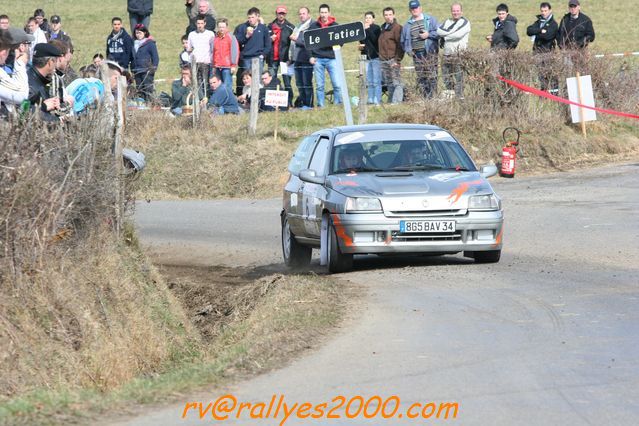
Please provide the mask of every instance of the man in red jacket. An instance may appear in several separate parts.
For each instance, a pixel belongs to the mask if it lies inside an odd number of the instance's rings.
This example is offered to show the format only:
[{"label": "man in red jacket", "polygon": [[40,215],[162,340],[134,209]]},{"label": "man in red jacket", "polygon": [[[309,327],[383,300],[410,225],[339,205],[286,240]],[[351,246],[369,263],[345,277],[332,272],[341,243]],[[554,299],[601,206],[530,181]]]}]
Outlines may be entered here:
[{"label": "man in red jacket", "polygon": [[222,18],[218,21],[216,36],[213,41],[212,48],[213,51],[212,56],[213,69],[215,73],[230,90],[232,90],[232,75],[236,73],[239,57],[239,44],[236,38],[228,29],[228,19]]}]

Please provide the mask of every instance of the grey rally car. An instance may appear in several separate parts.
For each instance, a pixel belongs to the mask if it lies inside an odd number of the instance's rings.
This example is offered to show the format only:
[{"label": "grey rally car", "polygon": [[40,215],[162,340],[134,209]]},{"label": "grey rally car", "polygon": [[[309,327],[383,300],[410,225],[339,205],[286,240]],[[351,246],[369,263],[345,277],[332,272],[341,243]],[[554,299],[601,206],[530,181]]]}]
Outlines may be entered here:
[{"label": "grey rally car", "polygon": [[378,124],[323,129],[306,137],[301,141],[288,166],[290,176],[284,188],[281,217],[283,254],[286,265],[298,268],[309,265],[313,248],[320,248],[320,264],[327,265],[330,272],[342,272],[351,269],[354,254],[426,253],[436,255],[462,253],[478,262],[498,262],[501,254],[503,214],[501,202],[486,179],[497,172],[495,165],[486,165],[478,169],[460,143],[446,130],[430,125],[396,124]]}]

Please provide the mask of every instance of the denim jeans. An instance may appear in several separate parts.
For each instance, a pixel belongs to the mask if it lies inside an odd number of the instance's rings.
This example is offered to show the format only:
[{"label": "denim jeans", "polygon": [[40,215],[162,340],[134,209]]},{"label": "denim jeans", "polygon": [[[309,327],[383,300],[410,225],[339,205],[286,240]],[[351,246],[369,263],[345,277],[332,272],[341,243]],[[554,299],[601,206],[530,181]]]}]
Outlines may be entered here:
[{"label": "denim jeans", "polygon": [[221,79],[224,84],[228,87],[231,92],[233,91],[232,82],[233,80],[231,70],[230,68],[222,68],[216,67],[215,69],[215,73],[217,77]]},{"label": "denim jeans", "polygon": [[306,62],[295,62],[295,79],[301,104],[300,106],[313,107],[313,65]]},{"label": "denim jeans", "polygon": [[[252,59],[254,58],[242,58],[241,60],[243,69],[252,72]],[[264,60],[263,58],[259,58],[259,73],[258,80],[261,76],[261,72],[262,74],[264,64]]]},{"label": "denim jeans", "polygon": [[442,59],[442,76],[446,90],[454,90],[457,98],[463,98],[463,72],[459,56],[455,55],[444,55]]},{"label": "denim jeans", "polygon": [[341,95],[341,83],[339,79],[336,59],[324,58],[317,58],[313,68],[316,84],[316,94],[317,106],[322,107],[324,106],[325,94],[325,69],[328,73],[333,87],[333,104],[339,104],[342,102]]},{"label": "denim jeans", "polygon": [[131,28],[131,34],[133,39],[135,39],[135,26],[138,24],[142,24],[148,29],[149,29],[151,16],[149,15],[140,15],[136,13],[129,13],[130,22]]},{"label": "denim jeans", "polygon": [[367,60],[367,79],[368,101],[369,104],[380,104],[381,102],[382,91],[381,80],[381,66],[380,61],[377,57],[376,59]]},{"label": "denim jeans", "polygon": [[385,61],[381,61],[382,77],[383,84],[386,85],[388,92],[388,96],[389,102],[395,104],[403,101],[403,88],[401,80],[401,68],[398,64],[395,58]]}]

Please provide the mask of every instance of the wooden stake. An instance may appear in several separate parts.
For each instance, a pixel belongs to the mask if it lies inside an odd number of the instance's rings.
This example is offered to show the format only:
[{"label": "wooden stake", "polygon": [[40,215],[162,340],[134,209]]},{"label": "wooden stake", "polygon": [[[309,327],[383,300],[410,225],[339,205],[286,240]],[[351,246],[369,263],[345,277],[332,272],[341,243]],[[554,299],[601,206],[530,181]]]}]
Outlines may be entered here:
[{"label": "wooden stake", "polygon": [[248,133],[252,136],[256,134],[258,114],[259,108],[259,80],[260,82],[259,67],[260,59],[256,57],[257,58],[252,58],[251,69],[251,93],[250,112]]},{"label": "wooden stake", "polygon": [[197,63],[193,55],[191,61],[192,80],[191,84],[192,88],[193,100],[193,110],[192,123],[194,128],[196,127],[199,119],[200,111],[199,87],[197,75]]},{"label": "wooden stake", "polygon": [[[584,108],[580,106],[579,108],[580,116],[581,123],[582,133],[585,139],[587,136],[585,119]],[[578,100],[580,105],[583,105],[582,90],[580,78],[580,74],[578,71],[576,74],[577,81],[578,95]]]},{"label": "wooden stake", "polygon": [[[279,116],[279,106],[278,104],[275,108],[275,123],[274,136],[274,140],[277,141],[278,132]],[[280,85],[278,84],[276,88],[277,91],[281,90],[280,89]]]}]

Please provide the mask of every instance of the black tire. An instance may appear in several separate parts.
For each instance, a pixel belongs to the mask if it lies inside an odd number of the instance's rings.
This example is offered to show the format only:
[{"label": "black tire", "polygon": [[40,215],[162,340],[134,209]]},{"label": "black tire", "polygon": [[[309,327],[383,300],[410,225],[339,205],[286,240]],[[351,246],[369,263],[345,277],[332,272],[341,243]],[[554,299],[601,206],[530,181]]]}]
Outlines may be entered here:
[{"label": "black tire", "polygon": [[282,250],[284,261],[287,267],[294,268],[302,268],[306,267],[310,264],[312,253],[312,248],[298,243],[290,229],[290,226],[285,215],[282,221],[282,232],[281,236],[282,246]]},{"label": "black tire", "polygon": [[495,250],[491,251],[476,251],[473,256],[475,260],[475,263],[496,263],[500,261],[501,250]]},{"label": "black tire", "polygon": [[334,226],[331,220],[329,218],[328,239],[329,250],[328,253],[328,269],[330,273],[337,273],[350,271],[353,266],[353,254],[346,254],[341,252],[337,239],[337,234]]}]

